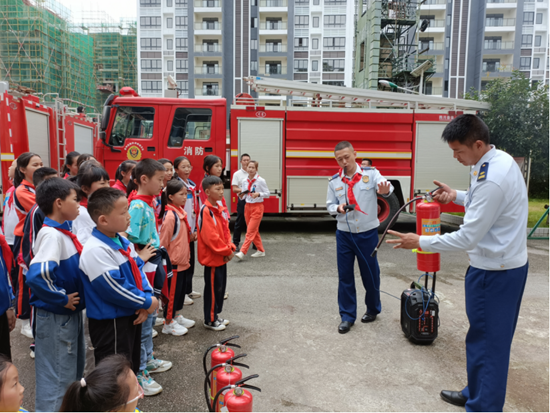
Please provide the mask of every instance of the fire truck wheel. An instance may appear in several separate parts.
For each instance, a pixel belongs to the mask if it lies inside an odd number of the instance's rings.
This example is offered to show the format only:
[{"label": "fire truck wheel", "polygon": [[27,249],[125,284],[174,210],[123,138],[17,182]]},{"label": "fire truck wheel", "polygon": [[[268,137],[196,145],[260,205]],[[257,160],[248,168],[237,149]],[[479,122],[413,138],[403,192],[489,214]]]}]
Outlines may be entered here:
[{"label": "fire truck wheel", "polygon": [[380,226],[378,228],[379,233],[381,233],[385,230],[389,223],[392,218],[399,208],[399,202],[397,196],[393,194],[386,198],[379,195],[377,198],[378,204],[378,217],[380,222]]}]

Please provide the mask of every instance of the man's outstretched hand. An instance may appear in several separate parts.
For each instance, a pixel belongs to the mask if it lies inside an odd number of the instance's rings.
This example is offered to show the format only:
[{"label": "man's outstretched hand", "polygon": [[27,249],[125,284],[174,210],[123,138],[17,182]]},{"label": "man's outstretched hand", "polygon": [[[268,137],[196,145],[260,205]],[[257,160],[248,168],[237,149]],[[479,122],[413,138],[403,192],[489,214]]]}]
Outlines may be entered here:
[{"label": "man's outstretched hand", "polygon": [[434,180],[433,183],[441,189],[435,190],[433,198],[442,204],[447,204],[456,200],[457,196],[457,191],[452,189],[447,185],[438,181]]},{"label": "man's outstretched hand", "polygon": [[419,240],[420,236],[414,233],[408,233],[404,234],[389,229],[388,233],[399,238],[397,239],[391,239],[386,241],[386,243],[391,244],[395,244],[393,248],[396,249],[400,248],[407,249],[415,249],[420,248]]}]

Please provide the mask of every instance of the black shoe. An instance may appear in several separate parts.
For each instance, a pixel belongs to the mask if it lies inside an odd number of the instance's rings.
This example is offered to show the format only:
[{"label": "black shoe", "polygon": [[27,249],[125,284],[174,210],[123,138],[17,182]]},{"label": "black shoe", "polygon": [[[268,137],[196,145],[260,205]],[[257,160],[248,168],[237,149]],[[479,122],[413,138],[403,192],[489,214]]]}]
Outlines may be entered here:
[{"label": "black shoe", "polygon": [[361,322],[366,323],[375,321],[377,316],[376,314],[371,314],[365,313],[361,319]]},{"label": "black shoe", "polygon": [[441,398],[448,403],[458,406],[464,407],[468,399],[463,395],[461,391],[453,391],[443,390],[440,394]]},{"label": "black shoe", "polygon": [[340,334],[344,334],[350,331],[351,327],[354,323],[346,321],[342,321],[338,327],[338,331]]}]

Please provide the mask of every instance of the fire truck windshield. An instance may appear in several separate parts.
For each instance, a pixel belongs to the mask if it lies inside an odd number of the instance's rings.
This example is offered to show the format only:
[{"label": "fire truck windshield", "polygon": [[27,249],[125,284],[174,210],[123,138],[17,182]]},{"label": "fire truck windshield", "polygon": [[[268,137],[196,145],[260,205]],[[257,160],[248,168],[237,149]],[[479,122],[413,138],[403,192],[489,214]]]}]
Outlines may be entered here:
[{"label": "fire truck windshield", "polygon": [[123,146],[125,141],[128,138],[141,139],[150,139],[153,134],[154,117],[155,111],[153,107],[126,107],[122,106],[117,108],[116,113],[116,117],[112,129],[111,135],[109,139],[109,143],[114,146]]}]

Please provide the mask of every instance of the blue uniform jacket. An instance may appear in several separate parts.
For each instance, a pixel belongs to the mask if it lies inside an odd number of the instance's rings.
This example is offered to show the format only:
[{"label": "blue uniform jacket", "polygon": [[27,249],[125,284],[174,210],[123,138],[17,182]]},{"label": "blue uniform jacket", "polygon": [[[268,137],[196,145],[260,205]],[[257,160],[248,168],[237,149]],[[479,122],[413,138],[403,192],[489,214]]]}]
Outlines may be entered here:
[{"label": "blue uniform jacket", "polygon": [[12,306],[12,302],[15,298],[13,292],[4,257],[0,253],[0,315],[2,315]]}]

